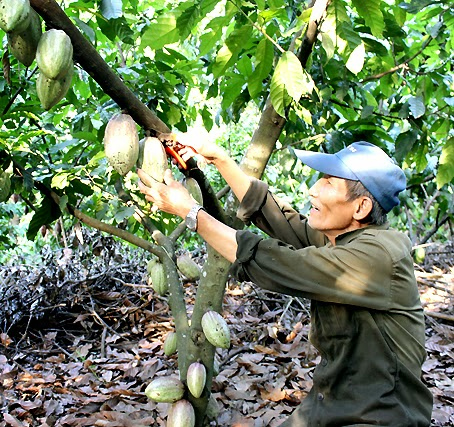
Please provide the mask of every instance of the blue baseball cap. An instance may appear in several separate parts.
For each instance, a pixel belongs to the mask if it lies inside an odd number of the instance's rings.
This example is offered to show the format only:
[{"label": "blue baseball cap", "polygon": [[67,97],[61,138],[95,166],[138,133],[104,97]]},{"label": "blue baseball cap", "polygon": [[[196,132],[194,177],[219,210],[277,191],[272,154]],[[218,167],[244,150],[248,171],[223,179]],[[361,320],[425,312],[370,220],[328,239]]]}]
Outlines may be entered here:
[{"label": "blue baseball cap", "polygon": [[398,194],[406,188],[406,178],[404,173],[382,149],[370,143],[363,141],[352,143],[352,144],[334,154],[329,154],[303,150],[294,150],[297,157],[306,165],[322,173],[337,177],[351,180],[360,181],[364,186],[374,197],[386,213],[399,204]]}]

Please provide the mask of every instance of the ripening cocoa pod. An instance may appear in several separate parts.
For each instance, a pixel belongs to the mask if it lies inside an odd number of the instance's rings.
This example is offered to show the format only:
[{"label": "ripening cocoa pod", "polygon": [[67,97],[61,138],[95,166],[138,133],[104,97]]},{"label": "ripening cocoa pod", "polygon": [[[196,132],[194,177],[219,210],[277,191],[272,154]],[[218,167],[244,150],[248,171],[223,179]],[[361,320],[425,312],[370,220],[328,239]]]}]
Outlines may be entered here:
[{"label": "ripening cocoa pod", "polygon": [[175,332],[169,332],[166,337],[164,342],[163,349],[166,356],[170,356],[176,352],[177,350],[177,336]]},{"label": "ripening cocoa pod", "polygon": [[8,200],[11,187],[11,182],[9,173],[2,171],[0,171],[0,202],[4,202]]},{"label": "ripening cocoa pod", "polygon": [[182,254],[177,259],[177,266],[180,271],[188,280],[193,281],[200,279],[200,268],[191,257],[187,254]]},{"label": "ripening cocoa pod", "polygon": [[126,175],[133,167],[137,161],[139,153],[139,139],[136,124],[130,115],[121,113],[117,113],[109,121],[106,127],[104,138],[105,155],[110,165],[121,175]]},{"label": "ripening cocoa pod", "polygon": [[148,385],[145,390],[145,395],[150,399],[156,402],[163,403],[173,403],[181,399],[183,396],[185,388],[183,383],[179,379],[175,377],[159,377],[151,381]]},{"label": "ripening cocoa pod", "polygon": [[190,177],[186,177],[183,182],[183,184],[198,204],[203,206],[203,199],[202,192],[198,183],[194,178]]},{"label": "ripening cocoa pod", "polygon": [[202,363],[198,362],[193,362],[189,367],[187,371],[187,384],[188,388],[191,393],[195,398],[199,398],[201,396],[206,383],[206,368]]},{"label": "ripening cocoa pod", "polygon": [[59,79],[65,76],[70,68],[73,66],[73,48],[71,40],[67,34],[62,30],[54,29],[50,29],[42,34],[37,47],[36,56],[36,62],[41,72],[50,79]]},{"label": "ripening cocoa pod", "polygon": [[168,163],[167,158],[163,144],[158,138],[152,137],[146,137],[139,142],[139,153],[137,167],[143,170],[154,179],[159,182],[163,182],[165,172],[168,168]]},{"label": "ripening cocoa pod", "polygon": [[0,0],[0,28],[7,33],[18,32],[23,32],[28,27],[30,20],[30,12],[31,8],[29,0]]},{"label": "ripening cocoa pod", "polygon": [[227,323],[224,319],[218,312],[212,310],[207,312],[202,316],[201,323],[202,329],[207,339],[213,346],[223,348],[229,348],[230,344],[230,334]]},{"label": "ripening cocoa pod", "polygon": [[193,408],[190,402],[186,400],[182,399],[173,404],[170,409],[168,414],[167,423],[167,427],[195,427],[195,413]]},{"label": "ripening cocoa pod", "polygon": [[67,72],[67,75],[59,79],[50,79],[42,73],[39,74],[36,83],[37,94],[42,106],[45,110],[49,110],[63,99],[66,95],[72,83],[73,71],[73,66],[71,66]]},{"label": "ripening cocoa pod", "polygon": [[150,270],[149,275],[150,281],[152,287],[158,295],[163,296],[167,293],[169,285],[167,280],[165,271],[164,266],[161,262],[157,261]]},{"label": "ripening cocoa pod", "polygon": [[41,21],[39,15],[31,7],[30,12],[30,17],[29,26],[22,32],[18,32],[8,33],[7,36],[9,48],[14,57],[25,66],[28,67],[32,64],[35,58],[38,44],[42,34],[42,30]]}]

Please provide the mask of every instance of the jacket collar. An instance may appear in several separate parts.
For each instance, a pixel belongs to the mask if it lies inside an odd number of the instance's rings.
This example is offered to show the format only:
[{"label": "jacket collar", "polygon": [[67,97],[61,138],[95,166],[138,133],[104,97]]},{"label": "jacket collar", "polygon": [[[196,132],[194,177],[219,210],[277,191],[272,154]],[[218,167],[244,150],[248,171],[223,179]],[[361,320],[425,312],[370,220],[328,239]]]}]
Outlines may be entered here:
[{"label": "jacket collar", "polygon": [[361,235],[369,230],[385,230],[389,229],[389,223],[387,222],[382,225],[369,225],[363,228],[361,228],[341,234],[336,237],[336,245],[343,245],[347,244],[351,242]]}]

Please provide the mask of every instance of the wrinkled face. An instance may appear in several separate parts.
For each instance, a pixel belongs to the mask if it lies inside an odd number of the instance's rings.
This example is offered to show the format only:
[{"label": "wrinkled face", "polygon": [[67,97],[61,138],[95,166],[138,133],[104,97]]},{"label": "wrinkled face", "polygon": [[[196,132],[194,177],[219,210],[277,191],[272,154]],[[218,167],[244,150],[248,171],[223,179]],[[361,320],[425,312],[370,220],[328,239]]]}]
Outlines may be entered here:
[{"label": "wrinkled face", "polygon": [[354,200],[352,201],[347,201],[347,184],[345,179],[324,175],[311,188],[309,192],[311,200],[312,207],[310,211],[308,220],[309,226],[324,233],[334,244],[334,237],[346,232],[360,227],[353,217],[358,208],[358,202]]}]

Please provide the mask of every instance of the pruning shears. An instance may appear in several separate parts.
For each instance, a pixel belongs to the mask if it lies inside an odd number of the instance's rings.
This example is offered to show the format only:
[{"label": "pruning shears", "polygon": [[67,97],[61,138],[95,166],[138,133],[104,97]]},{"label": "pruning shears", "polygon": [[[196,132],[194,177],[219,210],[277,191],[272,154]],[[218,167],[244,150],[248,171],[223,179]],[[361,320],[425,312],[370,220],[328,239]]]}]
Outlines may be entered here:
[{"label": "pruning shears", "polygon": [[179,154],[178,151],[183,147],[177,140],[176,134],[172,133],[162,133],[158,135],[158,139],[163,143],[165,150],[168,156],[172,157],[182,169],[187,170],[188,168],[187,164]]}]

